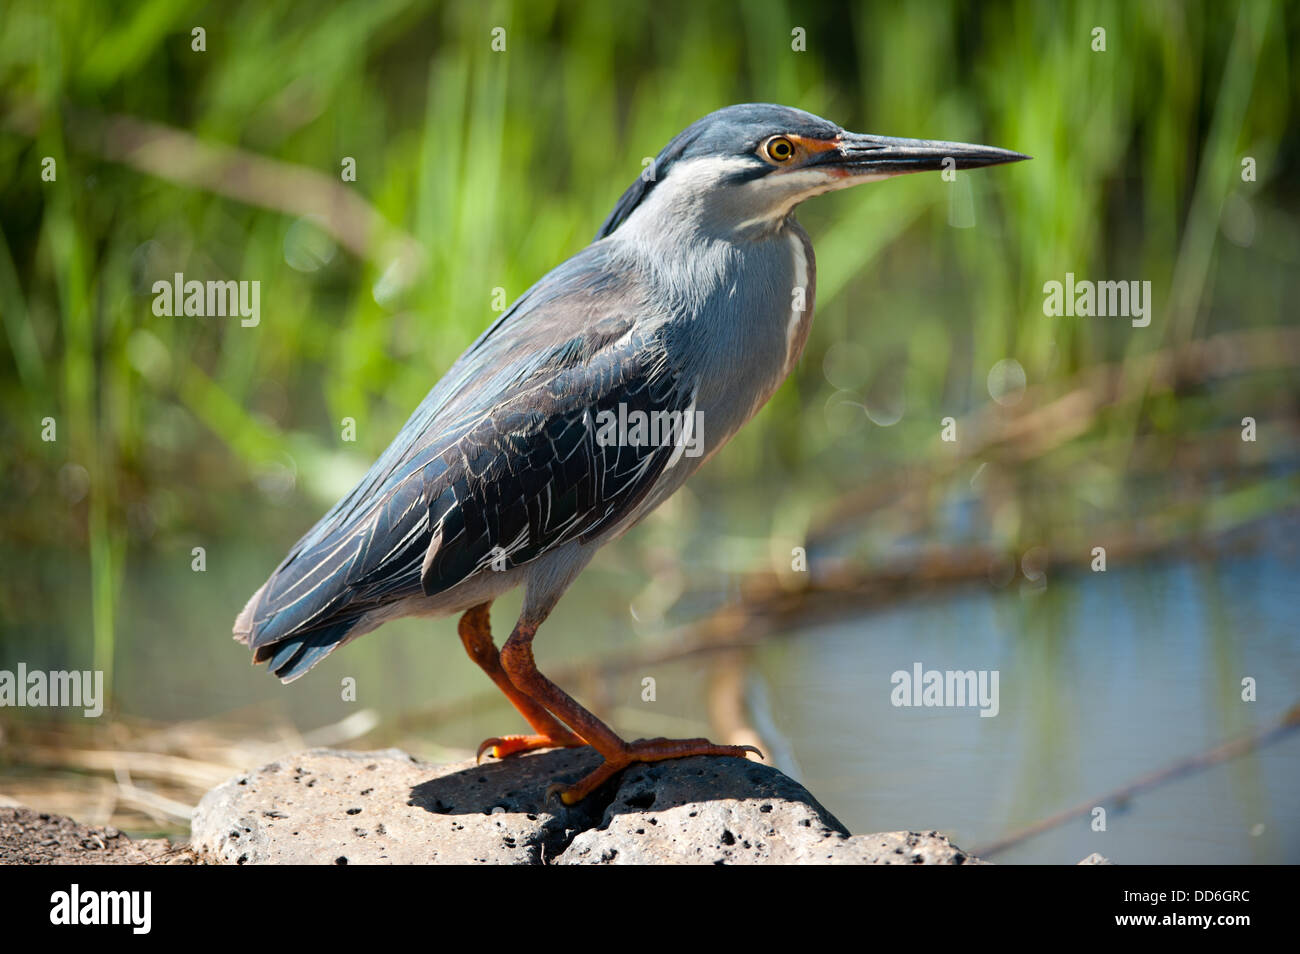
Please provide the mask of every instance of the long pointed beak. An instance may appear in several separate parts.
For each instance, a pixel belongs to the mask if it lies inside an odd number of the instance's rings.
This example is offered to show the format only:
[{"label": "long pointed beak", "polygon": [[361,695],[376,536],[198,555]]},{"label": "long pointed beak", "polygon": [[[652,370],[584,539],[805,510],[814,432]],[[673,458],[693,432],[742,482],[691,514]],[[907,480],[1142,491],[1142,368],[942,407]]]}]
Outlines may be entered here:
[{"label": "long pointed beak", "polygon": [[838,147],[822,153],[812,165],[833,167],[852,177],[885,176],[944,169],[969,169],[1031,159],[1028,155],[990,146],[952,142],[888,137],[845,132],[838,140]]}]

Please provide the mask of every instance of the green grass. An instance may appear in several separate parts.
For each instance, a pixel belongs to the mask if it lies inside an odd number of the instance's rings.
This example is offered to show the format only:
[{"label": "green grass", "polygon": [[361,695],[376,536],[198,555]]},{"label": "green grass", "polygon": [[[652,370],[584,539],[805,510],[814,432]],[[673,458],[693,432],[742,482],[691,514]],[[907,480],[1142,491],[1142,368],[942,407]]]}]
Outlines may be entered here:
[{"label": "green grass", "polygon": [[[819,252],[818,321],[797,378],[697,483],[701,498],[720,502],[723,487],[758,534],[866,477],[930,454],[939,419],[985,403],[988,368],[1014,356],[1033,385],[1060,381],[1099,361],[1125,360],[1211,332],[1294,323],[1300,241],[1296,213],[1297,7],[1271,3],[894,3],[814,6],[771,2],[332,4],[55,3],[9,0],[0,31],[0,316],[6,459],[1,510],[8,545],[89,552],[89,577],[36,578],[12,555],[0,591],[1,614],[19,624],[69,588],[92,594],[91,638],[98,667],[111,671],[119,586],[133,550],[187,553],[196,540],[289,540],[385,446],[411,409],[491,317],[494,288],[510,299],[589,240],[615,198],[670,136],[704,112],[736,101],[769,100],[804,107],[859,131],[980,141],[1031,153],[1035,161],[945,182],[923,175],[815,201],[803,216]],[[412,279],[393,292],[385,248],[346,249],[282,212],[178,181],[190,170],[174,155],[174,177],[106,158],[93,119],[124,114],[319,174],[361,197],[424,250]],[[1152,280],[1158,309],[1152,327],[1042,316],[1042,283],[1065,275]],[[177,270],[191,277],[261,280],[262,324],[154,317],[149,285]],[[821,372],[827,351],[842,341],[863,347],[860,396],[881,385],[902,394],[902,421],[846,440],[827,429],[824,407],[835,391]],[[1163,395],[1152,394],[1105,417],[1095,431],[1094,478],[1120,472]],[[1227,245],[1220,223],[1227,207],[1254,220],[1250,247]],[[1234,422],[1251,408],[1252,394],[1218,402],[1196,427]],[[76,501],[60,491],[59,470],[71,463],[89,472],[89,495]],[[312,272],[288,266],[285,242],[327,260]],[[58,419],[58,444],[41,443],[39,420]],[[341,418],[357,420],[357,443],[339,441]],[[1256,158],[1258,181],[1241,182],[1241,157]],[[356,158],[357,182],[338,181],[344,156]],[[1162,426],[1174,436],[1193,425],[1176,413]],[[57,161],[57,182],[40,181],[44,156]],[[191,51],[192,27],[206,28],[206,52]],[[791,51],[793,27],[807,30],[807,52]],[[492,28],[506,28],[507,51],[491,50]],[[1106,52],[1091,49],[1096,26],[1106,28]],[[276,496],[286,474],[296,477],[293,496]]]}]

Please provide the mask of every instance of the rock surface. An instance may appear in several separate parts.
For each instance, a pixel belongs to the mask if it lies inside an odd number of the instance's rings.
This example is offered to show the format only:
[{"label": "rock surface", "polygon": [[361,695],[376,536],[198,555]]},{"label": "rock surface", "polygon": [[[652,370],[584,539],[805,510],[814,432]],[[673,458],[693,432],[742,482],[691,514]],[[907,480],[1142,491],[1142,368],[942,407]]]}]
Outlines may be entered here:
[{"label": "rock surface", "polygon": [[768,765],[739,759],[699,757],[634,767],[578,805],[567,808],[544,796],[551,781],[576,779],[599,764],[600,756],[588,749],[550,751],[477,766],[471,761],[441,765],[426,764],[399,750],[363,753],[320,749],[288,757],[228,781],[207,794],[194,812],[191,845],[203,861],[226,864],[445,864],[468,863],[529,864],[720,863],[956,864],[978,863],[937,833],[892,833],[853,836],[800,785]]}]

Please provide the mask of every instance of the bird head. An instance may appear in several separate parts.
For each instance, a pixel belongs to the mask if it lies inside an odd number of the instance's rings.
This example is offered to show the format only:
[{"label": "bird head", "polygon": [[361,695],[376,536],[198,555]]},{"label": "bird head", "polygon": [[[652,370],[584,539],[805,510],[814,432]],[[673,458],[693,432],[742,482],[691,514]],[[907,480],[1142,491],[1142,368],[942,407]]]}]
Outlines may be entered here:
[{"label": "bird head", "polygon": [[802,110],[771,104],[746,104],[727,107],[701,118],[675,137],[621,198],[596,237],[607,237],[626,224],[657,231],[686,220],[718,232],[767,231],[779,227],[798,204],[814,195],[899,175],[941,169],[968,169],[1028,159],[1025,155],[995,147],[953,142],[889,137],[849,132],[826,120]]}]

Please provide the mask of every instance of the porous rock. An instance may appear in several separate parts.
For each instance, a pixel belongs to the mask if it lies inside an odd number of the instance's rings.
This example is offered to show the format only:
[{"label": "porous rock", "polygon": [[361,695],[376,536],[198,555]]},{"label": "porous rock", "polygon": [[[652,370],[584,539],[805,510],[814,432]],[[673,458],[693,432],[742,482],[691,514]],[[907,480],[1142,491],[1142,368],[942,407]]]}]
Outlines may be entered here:
[{"label": "porous rock", "polygon": [[591,749],[555,750],[479,765],[469,761],[433,766],[398,750],[355,752],[318,749],[287,757],[216,787],[203,798],[193,816],[191,846],[205,862],[231,864],[459,864],[474,863],[529,864],[719,863],[734,864],[958,864],[975,862],[938,833],[897,832],[854,836],[802,786],[769,765],[733,758],[698,757],[634,766],[577,805],[568,808],[546,793],[551,783],[574,781],[601,763]]}]

